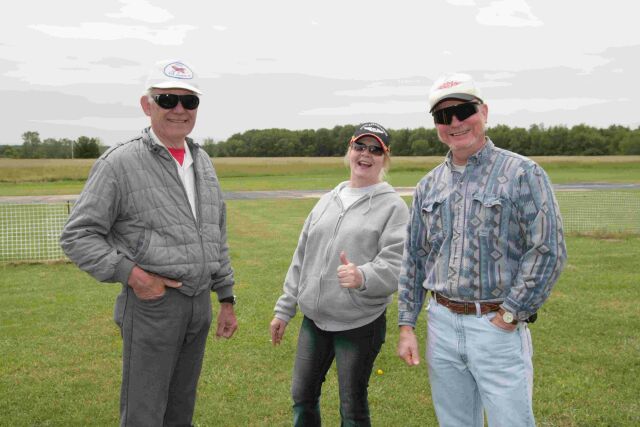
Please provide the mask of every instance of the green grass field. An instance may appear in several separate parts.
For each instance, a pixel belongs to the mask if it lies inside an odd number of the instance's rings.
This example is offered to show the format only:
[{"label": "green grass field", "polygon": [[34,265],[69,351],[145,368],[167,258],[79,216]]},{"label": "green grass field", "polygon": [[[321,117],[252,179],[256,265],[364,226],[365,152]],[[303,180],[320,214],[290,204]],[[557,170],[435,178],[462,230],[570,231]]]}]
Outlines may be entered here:
[{"label": "green grass field", "polygon": [[[341,158],[216,158],[214,163],[224,191],[331,189],[339,182],[348,178],[348,171]],[[0,196],[80,194],[93,160],[58,160],[48,159],[36,160],[0,159]],[[640,156],[608,156],[604,157],[534,157],[547,171],[554,183],[602,182],[617,183],[640,183]],[[442,157],[398,157],[392,159],[392,165],[388,180],[392,185],[399,187],[412,187],[430,170],[442,161]]]},{"label": "green grass field", "polygon": [[[117,426],[121,347],[120,333],[111,319],[114,299],[119,290],[119,285],[100,284],[71,264],[0,264],[0,355],[0,426]],[[569,262],[549,301],[543,306],[538,322],[533,325],[535,378],[534,405],[538,426],[640,426],[640,383],[640,312],[636,307],[640,277],[636,264],[640,254],[640,238],[600,239],[572,236],[568,238]],[[273,348],[269,341],[268,326],[302,223],[316,200],[229,201],[229,239],[237,283],[239,331],[230,341],[210,340],[198,391],[199,395],[194,422],[200,426],[291,426],[289,387],[300,315],[293,320],[281,346]],[[384,375],[373,375],[370,382],[370,401],[374,426],[436,426],[424,363],[416,368],[408,368],[395,355],[397,310],[395,304],[389,307],[387,340],[374,368],[384,370]],[[326,426],[339,425],[337,381],[332,369],[323,388],[322,410]],[[422,315],[417,331],[424,339],[426,320]]]}]

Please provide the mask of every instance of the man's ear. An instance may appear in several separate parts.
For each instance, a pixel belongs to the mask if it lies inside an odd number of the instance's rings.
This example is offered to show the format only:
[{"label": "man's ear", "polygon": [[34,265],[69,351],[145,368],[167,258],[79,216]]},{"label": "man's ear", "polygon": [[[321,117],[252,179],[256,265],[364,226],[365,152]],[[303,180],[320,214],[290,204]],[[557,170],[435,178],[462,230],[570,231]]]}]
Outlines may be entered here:
[{"label": "man's ear", "polygon": [[484,116],[485,122],[486,123],[487,123],[488,117],[488,105],[483,103],[480,107],[481,107]]},{"label": "man's ear", "polygon": [[151,116],[151,107],[150,103],[149,96],[145,94],[146,95],[141,96],[140,100],[140,104],[142,109],[147,116]]}]

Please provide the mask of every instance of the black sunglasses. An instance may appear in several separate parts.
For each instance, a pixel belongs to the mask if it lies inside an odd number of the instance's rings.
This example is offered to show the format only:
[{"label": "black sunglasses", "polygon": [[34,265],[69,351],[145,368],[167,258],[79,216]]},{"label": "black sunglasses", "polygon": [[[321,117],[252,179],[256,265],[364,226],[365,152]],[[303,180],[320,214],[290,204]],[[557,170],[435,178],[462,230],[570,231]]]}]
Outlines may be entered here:
[{"label": "black sunglasses", "polygon": [[351,145],[352,149],[356,151],[361,152],[367,150],[373,155],[378,156],[380,156],[384,154],[384,150],[382,147],[375,145],[367,145],[363,143],[357,141],[353,141]]},{"label": "black sunglasses", "polygon": [[453,106],[434,111],[432,113],[435,124],[450,125],[454,115],[460,121],[462,121],[477,113],[479,108],[479,104],[475,102],[466,102]]},{"label": "black sunglasses", "polygon": [[158,94],[152,96],[157,105],[164,109],[171,109],[175,108],[178,104],[179,101],[182,105],[185,110],[193,110],[199,107],[199,97],[195,95],[187,94],[189,95],[166,94]]}]

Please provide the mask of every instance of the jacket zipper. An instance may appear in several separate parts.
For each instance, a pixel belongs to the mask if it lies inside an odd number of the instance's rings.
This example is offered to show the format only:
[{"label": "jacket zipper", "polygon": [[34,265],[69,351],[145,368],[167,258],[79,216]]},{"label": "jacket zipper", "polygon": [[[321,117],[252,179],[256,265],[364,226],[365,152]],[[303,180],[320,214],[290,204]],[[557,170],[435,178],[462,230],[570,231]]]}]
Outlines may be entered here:
[{"label": "jacket zipper", "polygon": [[[201,271],[200,278],[198,285],[203,282],[203,280],[206,270],[206,262],[205,251],[202,232],[203,233],[201,222],[202,217],[201,204],[200,188],[196,163],[197,157],[194,157],[192,152],[193,161],[194,185],[196,196],[196,203],[197,219],[194,219],[197,228],[201,250],[202,260],[202,267]],[[186,189],[185,191],[185,197],[186,195]],[[188,196],[187,201],[188,203]]]},{"label": "jacket zipper", "polygon": [[[200,195],[200,191],[198,183],[198,177],[196,165],[196,157],[190,152],[193,160],[194,180],[194,186],[197,199],[195,204],[198,215],[197,219],[194,215],[191,209],[187,193],[183,183],[179,176],[177,166],[172,158],[168,161],[172,161],[173,169],[172,169],[166,165],[164,166],[169,170],[170,174],[182,190],[182,193],[184,198],[193,222],[194,223],[198,234],[201,251],[201,270],[199,283],[195,284],[196,287],[195,292],[202,281],[206,268],[205,252],[202,234],[201,223]],[[191,151],[189,146],[187,143],[187,148]],[[163,158],[165,156],[159,155]]]}]

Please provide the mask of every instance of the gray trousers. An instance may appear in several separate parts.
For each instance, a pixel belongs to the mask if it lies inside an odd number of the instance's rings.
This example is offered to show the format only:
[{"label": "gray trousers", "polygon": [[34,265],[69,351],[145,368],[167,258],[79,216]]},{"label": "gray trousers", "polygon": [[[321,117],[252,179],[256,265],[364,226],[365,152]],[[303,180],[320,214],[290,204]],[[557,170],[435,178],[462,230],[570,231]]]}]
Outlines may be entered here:
[{"label": "gray trousers", "polygon": [[187,296],[172,288],[167,288],[164,297],[151,301],[143,301],[137,298],[131,288],[126,286],[117,298],[114,311],[114,319],[120,327],[123,340],[123,363],[120,405],[120,426],[178,426],[191,425],[195,404],[197,383],[201,370],[205,347],[212,318],[210,291],[193,297]]}]

